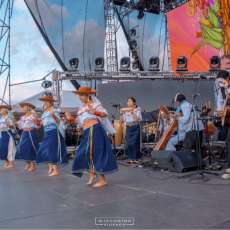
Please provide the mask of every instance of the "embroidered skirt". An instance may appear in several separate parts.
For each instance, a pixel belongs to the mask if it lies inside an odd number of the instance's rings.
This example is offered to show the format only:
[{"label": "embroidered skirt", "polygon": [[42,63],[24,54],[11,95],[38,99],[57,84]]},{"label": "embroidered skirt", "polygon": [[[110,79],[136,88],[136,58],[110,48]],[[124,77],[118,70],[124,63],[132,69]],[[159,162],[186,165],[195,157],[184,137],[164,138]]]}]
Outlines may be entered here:
[{"label": "embroidered skirt", "polygon": [[85,171],[89,171],[91,170],[95,173],[100,174],[104,174],[113,172],[118,170],[116,159],[113,152],[111,143],[106,134],[103,128],[100,124],[96,124],[90,128],[85,130],[82,137],[80,145],[76,153],[72,169],[74,174],[80,174]]},{"label": "embroidered skirt", "polygon": [[57,164],[67,163],[68,161],[67,151],[64,139],[60,133],[58,129],[53,129],[44,133],[44,138],[41,144],[40,145],[37,155],[37,163],[48,162],[46,163]]},{"label": "embroidered skirt", "polygon": [[38,149],[38,142],[37,133],[35,129],[31,130],[33,131],[23,131],[21,135],[20,141],[17,147],[16,158],[17,159],[21,159],[27,161],[34,161],[36,160],[36,156]]},{"label": "embroidered skirt", "polygon": [[6,160],[13,161],[15,158],[15,154],[16,150],[15,143],[13,137],[11,133],[11,131],[3,131],[1,132],[0,143],[0,159],[2,160]]},{"label": "embroidered skirt", "polygon": [[127,127],[126,130],[126,145],[128,158],[131,160],[135,160],[141,157],[140,150],[140,125],[132,125],[134,126]]}]

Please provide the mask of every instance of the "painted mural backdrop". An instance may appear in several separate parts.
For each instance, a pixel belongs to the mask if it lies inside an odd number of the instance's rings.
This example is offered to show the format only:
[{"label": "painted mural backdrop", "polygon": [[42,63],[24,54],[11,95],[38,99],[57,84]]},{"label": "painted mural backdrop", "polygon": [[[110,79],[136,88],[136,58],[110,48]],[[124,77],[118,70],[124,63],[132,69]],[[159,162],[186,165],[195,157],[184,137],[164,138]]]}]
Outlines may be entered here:
[{"label": "painted mural backdrop", "polygon": [[176,61],[177,57],[182,55],[187,57],[189,62],[188,65],[189,71],[208,71],[209,67],[209,59],[214,55],[230,54],[230,0],[192,0],[186,4],[168,13],[168,21],[169,41],[171,52],[171,61],[173,70],[176,70]]}]

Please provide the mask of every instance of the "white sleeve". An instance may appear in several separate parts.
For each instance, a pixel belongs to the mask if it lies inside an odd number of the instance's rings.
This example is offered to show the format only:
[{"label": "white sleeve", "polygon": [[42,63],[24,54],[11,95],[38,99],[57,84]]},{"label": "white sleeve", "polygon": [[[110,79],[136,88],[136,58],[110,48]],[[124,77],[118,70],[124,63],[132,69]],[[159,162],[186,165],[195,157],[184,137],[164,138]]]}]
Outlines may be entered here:
[{"label": "white sleeve", "polygon": [[184,115],[180,117],[179,116],[178,121],[184,124],[188,123],[189,122],[192,110],[192,105],[188,104],[184,105],[182,105],[181,108],[183,114]]}]

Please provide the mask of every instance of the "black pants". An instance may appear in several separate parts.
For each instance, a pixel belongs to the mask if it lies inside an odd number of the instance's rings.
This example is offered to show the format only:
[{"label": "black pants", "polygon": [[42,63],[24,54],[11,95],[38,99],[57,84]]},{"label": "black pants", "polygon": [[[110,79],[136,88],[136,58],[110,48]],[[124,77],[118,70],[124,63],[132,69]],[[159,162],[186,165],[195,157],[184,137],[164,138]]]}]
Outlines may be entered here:
[{"label": "black pants", "polygon": [[230,168],[230,126],[223,126],[225,127],[220,127],[219,130],[218,139],[222,141],[225,141],[226,142],[227,158],[226,156],[227,163],[227,167]]}]

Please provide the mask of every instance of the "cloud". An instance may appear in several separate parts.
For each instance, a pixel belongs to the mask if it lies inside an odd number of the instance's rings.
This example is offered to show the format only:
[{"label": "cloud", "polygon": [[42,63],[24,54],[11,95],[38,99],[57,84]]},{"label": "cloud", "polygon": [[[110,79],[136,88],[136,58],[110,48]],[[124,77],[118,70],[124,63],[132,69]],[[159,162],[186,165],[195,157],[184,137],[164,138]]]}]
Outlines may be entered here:
[{"label": "cloud", "polygon": [[[88,70],[90,65],[94,67],[94,62],[97,56],[98,57],[102,57],[104,54],[104,44],[105,32],[104,27],[99,26],[95,20],[89,20],[85,23],[82,21],[77,24],[72,30],[72,31],[65,33],[64,38],[64,45],[66,60],[68,61],[70,58],[74,57],[78,57],[80,60],[80,69],[84,69],[83,62],[83,58],[85,61],[85,70]],[[84,27],[85,29],[85,35],[84,32]]]}]

